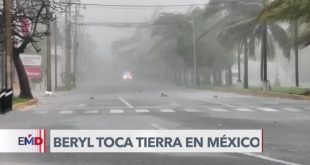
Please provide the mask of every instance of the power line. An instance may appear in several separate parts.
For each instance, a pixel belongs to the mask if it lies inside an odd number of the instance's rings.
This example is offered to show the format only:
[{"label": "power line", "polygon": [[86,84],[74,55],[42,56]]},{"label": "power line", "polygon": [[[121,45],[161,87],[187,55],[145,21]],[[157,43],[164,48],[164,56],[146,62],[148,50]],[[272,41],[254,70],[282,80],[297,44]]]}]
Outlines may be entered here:
[{"label": "power line", "polygon": [[162,8],[179,7],[189,7],[200,6],[204,6],[208,4],[181,4],[165,5],[131,5],[125,4],[127,5],[113,4],[103,4],[87,3],[69,3],[61,2],[62,4],[73,5],[79,5],[90,6],[107,7],[112,7],[129,8]]},{"label": "power line", "polygon": [[143,27],[147,28],[157,26],[162,26],[166,25],[177,24],[176,22],[165,22],[160,23],[144,22],[111,22],[80,22],[76,24],[82,26],[94,26],[107,27],[124,28],[134,28]]}]

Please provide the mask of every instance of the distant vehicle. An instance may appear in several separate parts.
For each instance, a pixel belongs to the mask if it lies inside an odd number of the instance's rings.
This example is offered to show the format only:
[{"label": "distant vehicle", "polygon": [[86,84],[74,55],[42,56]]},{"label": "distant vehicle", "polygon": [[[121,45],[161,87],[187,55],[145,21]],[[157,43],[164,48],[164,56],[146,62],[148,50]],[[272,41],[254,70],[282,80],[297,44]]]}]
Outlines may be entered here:
[{"label": "distant vehicle", "polygon": [[132,80],[133,78],[132,74],[129,72],[127,71],[123,73],[123,78],[122,76],[123,80],[128,81],[128,80]]}]

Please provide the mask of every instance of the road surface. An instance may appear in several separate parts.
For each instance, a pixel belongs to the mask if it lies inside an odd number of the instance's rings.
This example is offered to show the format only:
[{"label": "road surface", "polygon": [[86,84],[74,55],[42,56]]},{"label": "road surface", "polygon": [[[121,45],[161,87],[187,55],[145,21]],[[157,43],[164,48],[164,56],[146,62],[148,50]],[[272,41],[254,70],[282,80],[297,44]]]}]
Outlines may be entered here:
[{"label": "road surface", "polygon": [[[184,88],[161,84],[137,82],[121,83],[95,83],[70,92],[58,92],[53,98],[39,95],[40,105],[23,109],[0,117],[0,129],[109,129],[117,130],[128,129],[140,130],[149,129],[264,129],[264,141],[265,150],[263,154],[241,154],[237,153],[231,154],[224,153],[218,154],[141,154],[109,154],[105,153],[99,154],[14,154],[0,154],[0,165],[15,165],[19,164],[26,165],[35,164],[40,165],[44,164],[59,165],[69,164],[76,165],[106,165],[123,165],[127,164],[142,165],[185,165],[189,164],[202,165],[284,165],[310,164],[310,102],[275,98],[257,97],[220,92]],[[162,98],[162,93],[168,96]]]}]

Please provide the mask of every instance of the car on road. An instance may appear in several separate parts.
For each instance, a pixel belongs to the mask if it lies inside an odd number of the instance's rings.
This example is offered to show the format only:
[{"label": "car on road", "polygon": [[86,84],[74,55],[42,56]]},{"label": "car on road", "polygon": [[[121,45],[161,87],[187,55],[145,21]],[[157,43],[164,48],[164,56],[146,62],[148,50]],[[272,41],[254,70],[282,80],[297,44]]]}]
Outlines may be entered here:
[{"label": "car on road", "polygon": [[132,72],[127,71],[123,73],[122,79],[125,81],[131,81],[133,78],[132,74],[130,73]]}]

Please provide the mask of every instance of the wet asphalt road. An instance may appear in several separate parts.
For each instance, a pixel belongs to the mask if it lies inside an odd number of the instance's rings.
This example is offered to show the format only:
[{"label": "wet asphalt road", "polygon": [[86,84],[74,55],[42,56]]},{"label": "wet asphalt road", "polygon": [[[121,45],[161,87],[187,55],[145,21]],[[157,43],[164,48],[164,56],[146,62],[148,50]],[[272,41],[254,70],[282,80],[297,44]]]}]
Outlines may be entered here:
[{"label": "wet asphalt road", "polygon": [[[264,142],[265,150],[262,155],[254,154],[249,155],[236,153],[232,154],[223,153],[219,154],[120,154],[54,154],[50,153],[42,154],[0,154],[0,165],[26,165],[35,164],[40,165],[44,164],[59,165],[69,164],[76,165],[94,164],[105,165],[125,165],[129,164],[138,165],[185,165],[189,164],[202,165],[274,165],[285,164],[290,165],[299,164],[310,165],[310,102],[273,98],[257,97],[179,87],[163,84],[132,82],[130,83],[95,83],[70,92],[59,92],[53,97],[47,97],[39,93],[40,105],[20,110],[0,117],[0,129],[111,129],[115,130],[130,129],[138,130],[147,129],[264,129],[265,138]],[[160,97],[163,92],[168,97]]]}]

